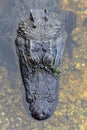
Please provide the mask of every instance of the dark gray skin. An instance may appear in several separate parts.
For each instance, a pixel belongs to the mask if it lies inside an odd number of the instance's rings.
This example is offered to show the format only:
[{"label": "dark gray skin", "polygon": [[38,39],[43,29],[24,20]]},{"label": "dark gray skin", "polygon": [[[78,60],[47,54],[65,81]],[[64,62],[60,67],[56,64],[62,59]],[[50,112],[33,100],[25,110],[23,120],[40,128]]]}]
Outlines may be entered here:
[{"label": "dark gray skin", "polygon": [[29,106],[29,110],[33,118],[37,119],[38,120],[42,120],[46,119],[52,115],[57,103],[58,95],[58,87],[60,71],[59,69],[61,64],[63,54],[65,46],[65,41],[67,37],[66,33],[62,27],[62,23],[60,22],[56,19],[56,15],[47,13],[46,9],[44,10],[31,10],[30,15],[28,19],[20,23],[17,31],[17,35],[15,43],[16,43],[17,52],[19,60],[20,68],[21,73],[25,89],[26,101],[27,102]]},{"label": "dark gray skin", "polygon": [[[15,70],[16,71],[17,71],[17,67],[15,59],[14,51],[14,47],[13,43],[15,38],[16,32],[18,25],[19,22],[22,18],[23,22],[29,16],[30,8],[42,8],[40,9],[47,8],[51,13],[51,11],[54,12],[59,15],[59,21],[60,19],[64,20],[65,25],[65,29],[68,35],[68,36],[65,47],[66,54],[68,51],[68,54],[69,58],[73,58],[73,47],[78,47],[78,45],[72,38],[71,34],[74,28],[75,28],[76,22],[76,16],[73,12],[67,11],[69,12],[63,12],[58,5],[60,5],[59,2],[61,0],[48,0],[44,1],[34,0],[35,1],[29,0],[7,0],[5,1],[1,0],[0,6],[1,4],[0,13],[0,39],[1,43],[0,48],[0,55],[2,60],[0,61],[0,65],[2,65],[6,67],[9,72],[9,73]],[[9,58],[11,55],[11,57],[8,61],[8,56]],[[84,21],[84,26],[86,26],[85,22]],[[7,34],[10,32],[10,35]],[[5,37],[6,40],[4,40]],[[4,38],[2,38],[3,36]],[[3,45],[2,43],[3,41]]]}]

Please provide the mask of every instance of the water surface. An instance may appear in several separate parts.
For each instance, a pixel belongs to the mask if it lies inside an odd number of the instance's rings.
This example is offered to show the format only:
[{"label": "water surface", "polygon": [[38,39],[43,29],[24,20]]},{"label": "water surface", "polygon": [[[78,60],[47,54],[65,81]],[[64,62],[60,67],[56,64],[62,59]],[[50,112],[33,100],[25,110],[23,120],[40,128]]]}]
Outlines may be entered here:
[{"label": "water surface", "polygon": [[[45,1],[39,0],[33,0],[35,1],[29,0],[1,0],[0,5],[0,130],[56,130],[87,130],[87,25],[85,21],[87,21],[87,2],[82,0],[70,0],[60,0],[62,1],[56,0],[43,0]],[[70,15],[68,19],[70,20],[65,19],[65,28],[68,35],[68,40],[67,38],[66,44],[65,51],[63,59],[62,70],[60,80],[60,86],[58,99],[59,101],[56,109],[53,115],[50,119],[43,122],[36,122],[38,121],[32,119],[27,113],[25,109],[23,104],[22,91],[23,85],[20,74],[17,55],[16,56],[15,44],[14,44],[16,33],[17,27],[20,20],[23,19],[27,18],[29,14],[30,8],[47,8],[50,10],[48,11],[53,11],[57,13],[60,13],[59,9],[63,10],[65,13],[64,18],[67,13],[71,14]]]}]

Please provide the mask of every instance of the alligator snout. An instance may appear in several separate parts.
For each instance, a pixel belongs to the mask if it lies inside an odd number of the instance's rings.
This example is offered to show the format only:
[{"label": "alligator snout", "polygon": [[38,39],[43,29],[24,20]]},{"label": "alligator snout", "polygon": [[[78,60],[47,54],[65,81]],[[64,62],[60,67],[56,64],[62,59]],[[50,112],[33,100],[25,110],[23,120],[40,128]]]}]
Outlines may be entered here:
[{"label": "alligator snout", "polygon": [[30,107],[31,115],[34,119],[39,120],[43,120],[49,118],[52,113],[52,109],[53,109],[50,103],[47,103],[49,102],[45,100],[41,100],[39,99],[34,102],[36,103],[31,103]]},{"label": "alligator snout", "polygon": [[30,109],[33,109],[33,111],[31,111],[31,114],[33,118],[38,120],[42,120],[46,119],[50,116],[51,112],[48,104],[47,101],[42,100],[38,100],[34,103],[36,104],[31,104]]},{"label": "alligator snout", "polygon": [[36,114],[32,114],[32,117],[38,120],[42,120],[47,119],[50,115],[42,113],[34,113]]},{"label": "alligator snout", "polygon": [[[31,80],[29,87],[30,86],[26,94],[26,100],[29,104],[29,110],[31,114],[32,117],[37,120],[43,120],[49,118],[52,114],[55,108],[57,103],[58,87],[59,78],[57,76],[57,79],[53,76],[45,71],[44,70],[42,74],[41,70],[39,71],[35,73],[34,73],[33,78],[32,82]],[[37,84],[34,83],[37,82]]]}]

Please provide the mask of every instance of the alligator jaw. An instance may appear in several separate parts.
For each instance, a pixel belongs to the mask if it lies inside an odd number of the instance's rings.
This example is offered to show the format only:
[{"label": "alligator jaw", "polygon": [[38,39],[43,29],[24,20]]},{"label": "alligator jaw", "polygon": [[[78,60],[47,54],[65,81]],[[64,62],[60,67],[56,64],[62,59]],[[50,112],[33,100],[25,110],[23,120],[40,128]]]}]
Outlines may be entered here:
[{"label": "alligator jaw", "polygon": [[[57,104],[58,94],[59,79],[59,75],[56,77],[45,70],[44,71],[38,70],[37,69],[35,73],[34,71],[33,77],[31,83],[29,80],[28,89],[24,91],[26,91],[26,103],[27,101],[29,108],[28,106],[31,115],[34,119],[39,120],[44,120],[50,117],[53,113],[55,109]],[[37,82],[36,84],[34,83]],[[26,84],[25,85],[26,87]]]}]

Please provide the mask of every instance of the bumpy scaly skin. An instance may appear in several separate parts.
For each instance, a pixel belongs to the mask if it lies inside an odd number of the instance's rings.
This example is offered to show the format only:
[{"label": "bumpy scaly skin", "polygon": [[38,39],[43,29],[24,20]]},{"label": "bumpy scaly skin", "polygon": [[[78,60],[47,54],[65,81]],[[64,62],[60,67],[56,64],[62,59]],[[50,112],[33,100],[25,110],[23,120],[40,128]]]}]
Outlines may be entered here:
[{"label": "bumpy scaly skin", "polygon": [[17,35],[15,43],[16,43],[17,52],[19,59],[20,68],[23,81],[25,88],[26,100],[29,105],[29,109],[31,113],[32,117],[33,117],[38,120],[43,120],[49,117],[53,112],[57,104],[58,92],[59,73],[58,69],[60,66],[65,45],[66,36],[66,32],[63,30],[61,22],[60,22],[56,20],[56,16],[52,14],[48,18],[47,11],[45,10],[31,10],[29,18],[26,20],[21,22],[17,31]]}]

